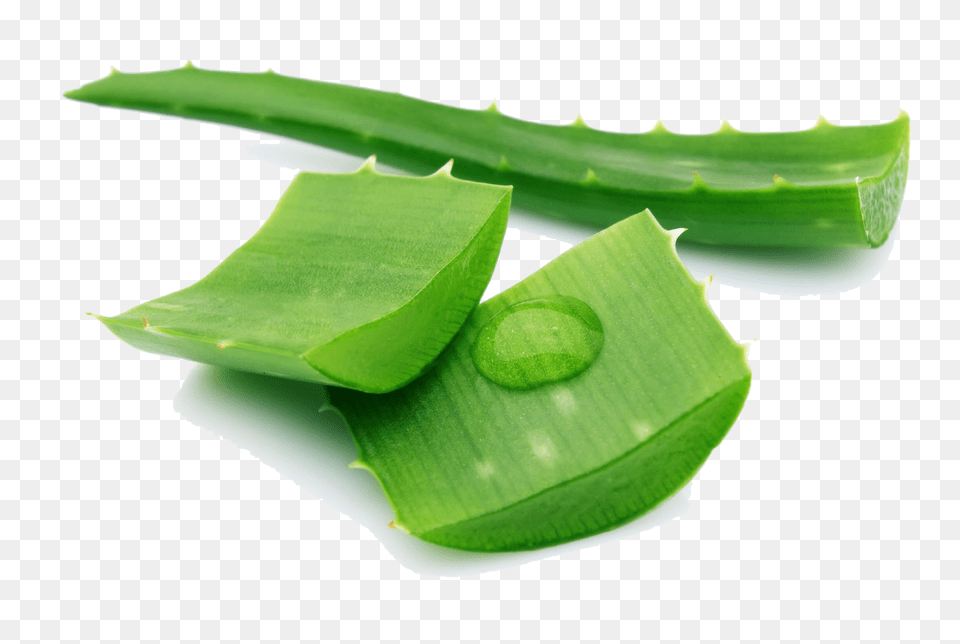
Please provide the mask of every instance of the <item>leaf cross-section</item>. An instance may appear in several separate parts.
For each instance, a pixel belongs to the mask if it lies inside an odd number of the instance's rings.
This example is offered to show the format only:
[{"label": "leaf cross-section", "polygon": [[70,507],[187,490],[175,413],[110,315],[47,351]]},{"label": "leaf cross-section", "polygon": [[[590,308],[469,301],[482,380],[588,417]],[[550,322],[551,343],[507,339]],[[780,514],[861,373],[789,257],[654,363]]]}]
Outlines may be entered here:
[{"label": "leaf cross-section", "polygon": [[[611,529],[653,508],[688,483],[732,426],[745,402],[751,380],[744,347],[734,341],[713,313],[704,295],[704,285],[693,280],[675,254],[674,239],[646,212],[624,220],[570,250],[518,284],[480,305],[431,369],[407,387],[375,398],[347,390],[333,390],[332,401],[348,422],[359,450],[358,465],[371,471],[381,483],[397,514],[394,525],[428,541],[460,549],[488,551],[534,549]],[[511,310],[523,321],[538,302],[579,302],[594,312],[604,339],[590,366],[541,385],[520,390],[491,380],[477,368],[474,342]],[[564,328],[563,314],[586,320],[574,307],[554,306],[543,319],[551,321],[545,327],[500,324],[495,332],[545,333]],[[493,339],[484,357],[514,358],[522,345],[522,338]],[[534,338],[547,351],[574,353],[561,339]],[[593,338],[567,319],[577,338]]]},{"label": "leaf cross-section", "polygon": [[506,228],[511,188],[456,180],[447,167],[428,177],[403,177],[380,174],[370,162],[355,173],[345,175],[300,173],[283,195],[272,215],[255,235],[205,277],[190,287],[138,306],[116,317],[99,317],[115,335],[141,350],[254,372],[381,393],[402,386],[422,373],[449,342],[480,298],[492,274]]}]

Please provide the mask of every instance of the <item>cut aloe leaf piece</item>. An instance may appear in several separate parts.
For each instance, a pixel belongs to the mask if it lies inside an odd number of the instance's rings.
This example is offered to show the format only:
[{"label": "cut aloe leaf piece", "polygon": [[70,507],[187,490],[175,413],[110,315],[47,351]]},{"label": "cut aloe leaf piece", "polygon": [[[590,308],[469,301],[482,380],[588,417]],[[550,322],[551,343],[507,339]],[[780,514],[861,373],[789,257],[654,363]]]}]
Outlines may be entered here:
[{"label": "cut aloe leaf piece", "polygon": [[378,478],[397,514],[393,526],[436,544],[467,550],[500,551],[540,548],[609,530],[652,509],[688,483],[737,419],[752,381],[743,346],[733,340],[712,311],[704,295],[705,285],[694,281],[675,255],[675,236],[664,231],[647,211],[614,225],[572,249],[521,282],[480,305],[431,369],[405,388],[376,398],[348,390],[332,390],[332,403],[345,416],[358,447],[358,466],[369,469]]},{"label": "cut aloe leaf piece", "polygon": [[450,176],[448,165],[429,177],[388,176],[375,171],[372,159],[352,175],[301,173],[296,177],[263,227],[208,275],[188,288],[135,307],[116,317],[98,317],[117,336],[141,350],[249,371],[379,393],[395,389],[418,377],[450,341],[479,300],[490,279],[505,234],[511,188],[463,181]]},{"label": "cut aloe leaf piece", "polygon": [[587,127],[580,118],[567,127],[526,122],[502,115],[493,104],[489,110],[465,110],[380,91],[282,76],[271,72],[256,74],[199,70],[188,64],[183,69],[137,74],[114,73],[66,94],[69,98],[108,106],[136,109],[239,126],[303,140],[363,156],[375,154],[385,163],[416,172],[429,171],[453,156],[458,177],[515,186],[515,204],[537,212],[605,227],[648,207],[666,228],[687,227],[686,239],[703,243],[757,246],[877,247],[884,242],[894,224],[904,195],[909,154],[909,117],[903,112],[890,124],[838,128],[822,118],[813,129],[799,132],[739,133],[727,123],[711,135],[682,135],[669,132],[660,124],[647,134],[606,133]]}]

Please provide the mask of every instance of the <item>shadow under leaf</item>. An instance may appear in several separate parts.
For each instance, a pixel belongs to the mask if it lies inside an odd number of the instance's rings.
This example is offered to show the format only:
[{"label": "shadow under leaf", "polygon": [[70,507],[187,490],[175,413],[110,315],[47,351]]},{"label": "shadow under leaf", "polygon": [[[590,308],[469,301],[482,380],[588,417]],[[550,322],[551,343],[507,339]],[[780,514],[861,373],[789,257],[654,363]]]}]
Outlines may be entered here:
[{"label": "shadow under leaf", "polygon": [[690,493],[689,485],[649,513],[618,529],[571,543],[535,551],[512,553],[475,553],[458,551],[424,542],[388,527],[394,512],[377,482],[368,472],[347,467],[358,456],[346,423],[336,411],[328,407],[328,394],[323,386],[198,364],[189,375],[174,401],[174,408],[188,422],[220,436],[238,448],[245,450],[313,496],[321,499],[370,531],[400,564],[417,573],[430,576],[459,577],[503,569],[633,536],[674,519],[687,511]]}]

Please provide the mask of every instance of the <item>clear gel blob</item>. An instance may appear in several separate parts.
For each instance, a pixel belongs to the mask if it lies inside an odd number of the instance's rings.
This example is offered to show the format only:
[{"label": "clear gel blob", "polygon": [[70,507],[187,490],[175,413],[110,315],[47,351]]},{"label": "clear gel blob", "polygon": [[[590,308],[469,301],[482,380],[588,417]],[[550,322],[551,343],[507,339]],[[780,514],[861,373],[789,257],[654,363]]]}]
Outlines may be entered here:
[{"label": "clear gel blob", "polygon": [[604,332],[600,320],[591,307],[579,299],[568,296],[548,296],[518,303],[508,307],[489,320],[479,332],[471,348],[471,357],[478,371],[489,380],[510,389],[527,390],[572,378],[583,372],[595,361],[603,346]]}]

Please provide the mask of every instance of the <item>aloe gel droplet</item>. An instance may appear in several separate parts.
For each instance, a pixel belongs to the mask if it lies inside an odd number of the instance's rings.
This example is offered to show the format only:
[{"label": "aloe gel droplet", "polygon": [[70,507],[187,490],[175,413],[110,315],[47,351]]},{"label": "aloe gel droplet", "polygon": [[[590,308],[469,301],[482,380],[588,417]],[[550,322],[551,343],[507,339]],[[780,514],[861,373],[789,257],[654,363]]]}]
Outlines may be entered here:
[{"label": "aloe gel droplet", "polygon": [[581,300],[568,296],[549,296],[525,301],[509,306],[489,320],[479,332],[471,348],[471,357],[476,368],[483,376],[500,385],[511,389],[526,390],[569,379],[585,371],[596,359],[604,345],[604,332],[600,319],[591,307]]}]

